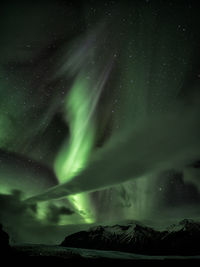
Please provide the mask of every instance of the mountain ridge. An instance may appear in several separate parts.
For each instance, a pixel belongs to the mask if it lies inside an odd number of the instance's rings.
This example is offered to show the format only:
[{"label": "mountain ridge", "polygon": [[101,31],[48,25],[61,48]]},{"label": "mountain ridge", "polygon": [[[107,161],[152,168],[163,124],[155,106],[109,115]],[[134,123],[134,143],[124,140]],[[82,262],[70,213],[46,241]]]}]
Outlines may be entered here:
[{"label": "mountain ridge", "polygon": [[93,227],[86,231],[81,231],[68,236],[64,239],[60,246],[69,247],[73,247],[104,250],[112,250],[135,253],[150,255],[200,255],[200,250],[197,245],[200,239],[200,222],[196,222],[190,219],[185,219],[176,224],[174,224],[162,231],[156,230],[151,227],[136,223],[129,223],[122,225],[118,224],[111,226],[101,226],[101,225]]}]

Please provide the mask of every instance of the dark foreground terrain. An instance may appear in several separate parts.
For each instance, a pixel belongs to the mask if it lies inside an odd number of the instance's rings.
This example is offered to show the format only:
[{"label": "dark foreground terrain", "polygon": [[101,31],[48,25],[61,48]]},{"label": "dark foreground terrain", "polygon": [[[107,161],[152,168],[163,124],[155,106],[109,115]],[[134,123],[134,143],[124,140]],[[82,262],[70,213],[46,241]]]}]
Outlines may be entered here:
[{"label": "dark foreground terrain", "polygon": [[129,223],[125,225],[103,226],[93,227],[87,231],[83,231],[67,236],[60,245],[51,246],[38,244],[33,245],[27,244],[13,246],[9,246],[9,237],[1,228],[0,244],[1,242],[1,257],[8,262],[13,260],[19,263],[32,263],[39,264],[44,263],[50,265],[56,263],[65,264],[73,261],[102,263],[103,262],[115,262],[119,263],[123,262],[140,263],[148,261],[155,262],[184,261],[189,260],[196,261],[200,261],[200,249],[198,243],[200,239],[200,224],[191,220],[185,220],[176,225],[173,225],[163,231],[158,231],[152,228],[138,224],[133,223]]},{"label": "dark foreground terrain", "polygon": [[184,260],[191,259],[200,259],[200,256],[183,256],[179,255],[167,256],[163,256],[159,255],[159,256],[146,255],[130,253],[115,251],[107,251],[103,250],[87,249],[75,248],[55,246],[39,245],[28,245],[24,246],[17,246],[15,247],[15,251],[20,253],[25,256],[40,257],[55,257],[65,259],[99,259],[122,260],[161,260],[180,259]]}]

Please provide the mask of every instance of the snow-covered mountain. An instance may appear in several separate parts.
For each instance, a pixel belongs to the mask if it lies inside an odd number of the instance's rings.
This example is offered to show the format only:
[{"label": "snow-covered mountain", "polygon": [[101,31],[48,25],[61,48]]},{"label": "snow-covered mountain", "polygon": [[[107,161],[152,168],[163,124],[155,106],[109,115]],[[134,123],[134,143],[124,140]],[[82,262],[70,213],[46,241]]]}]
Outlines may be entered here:
[{"label": "snow-covered mountain", "polygon": [[159,231],[147,226],[141,225],[138,223],[129,223],[125,225],[99,226],[91,228],[87,231],[83,231],[75,233],[66,237],[60,246],[71,247],[84,248],[106,250],[112,250],[145,254],[148,255],[200,255],[200,249],[198,245],[200,238],[200,223],[185,219],[179,223],[172,225],[163,231]]}]

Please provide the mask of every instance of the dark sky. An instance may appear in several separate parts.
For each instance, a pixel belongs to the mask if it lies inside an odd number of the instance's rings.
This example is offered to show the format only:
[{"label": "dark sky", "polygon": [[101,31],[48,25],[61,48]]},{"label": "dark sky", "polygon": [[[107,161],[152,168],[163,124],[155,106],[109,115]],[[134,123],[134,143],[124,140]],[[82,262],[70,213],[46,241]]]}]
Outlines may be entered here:
[{"label": "dark sky", "polygon": [[[32,228],[40,233],[42,224],[55,229],[55,234],[61,224],[107,223],[129,219],[158,221],[175,220],[187,217],[199,218],[200,197],[199,169],[193,165],[200,157],[199,99],[200,77],[200,21],[198,1],[156,1],[150,0],[130,1],[60,1],[5,1],[0,4],[0,174],[0,203],[3,207],[0,218],[13,234],[16,240],[33,242],[32,236],[26,233]],[[34,195],[33,204],[21,201]],[[65,196],[91,191],[74,198]],[[18,230],[19,218],[25,230]],[[19,214],[14,221],[12,214],[17,210]],[[47,233],[44,242],[50,242]],[[15,189],[23,192],[16,196]],[[19,205],[14,205],[16,197]]]}]

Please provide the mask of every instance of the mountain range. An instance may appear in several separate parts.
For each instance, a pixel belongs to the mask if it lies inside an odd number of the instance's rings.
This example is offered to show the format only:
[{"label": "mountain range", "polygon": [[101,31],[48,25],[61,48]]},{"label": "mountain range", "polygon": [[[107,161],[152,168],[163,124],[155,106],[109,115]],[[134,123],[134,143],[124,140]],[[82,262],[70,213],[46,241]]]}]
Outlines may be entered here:
[{"label": "mountain range", "polygon": [[112,226],[97,226],[85,231],[81,231],[70,235],[66,237],[60,246],[67,247],[85,248],[88,249],[104,250],[128,252],[149,255],[200,255],[199,240],[200,242],[200,223],[189,219],[185,219],[176,224],[174,224],[162,231],[157,230],[147,226],[137,223],[129,223],[122,225],[117,224]]}]

